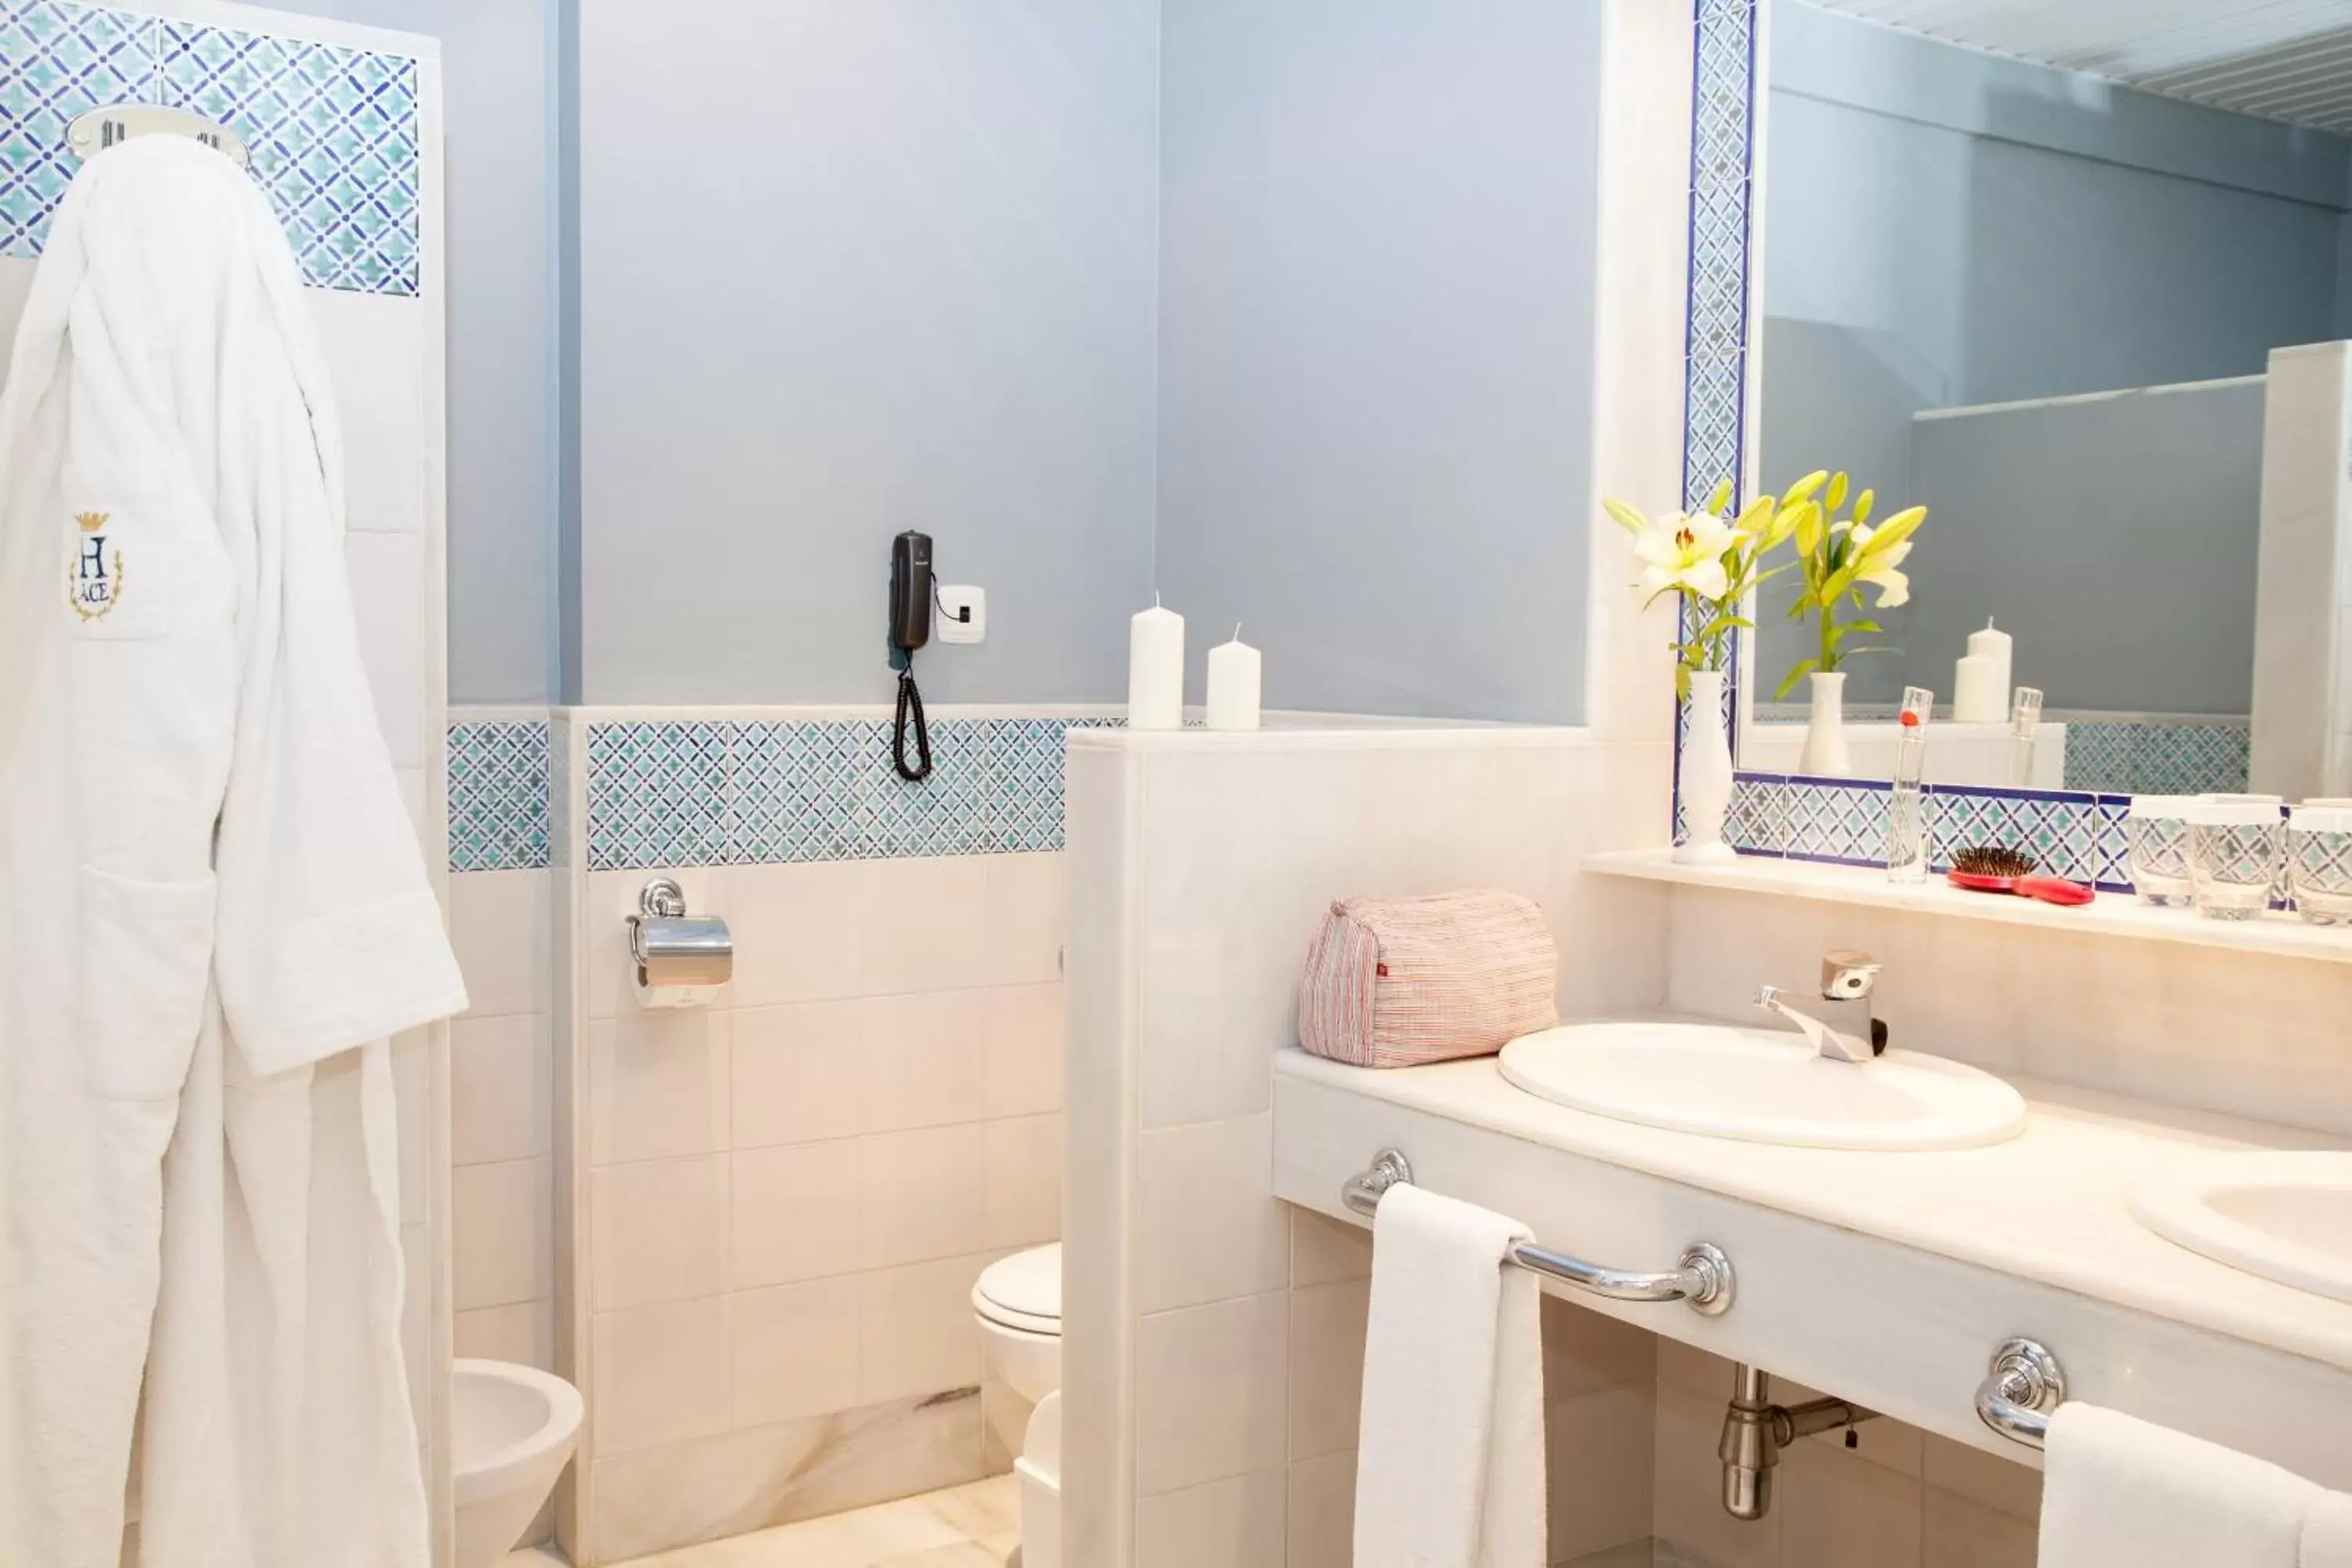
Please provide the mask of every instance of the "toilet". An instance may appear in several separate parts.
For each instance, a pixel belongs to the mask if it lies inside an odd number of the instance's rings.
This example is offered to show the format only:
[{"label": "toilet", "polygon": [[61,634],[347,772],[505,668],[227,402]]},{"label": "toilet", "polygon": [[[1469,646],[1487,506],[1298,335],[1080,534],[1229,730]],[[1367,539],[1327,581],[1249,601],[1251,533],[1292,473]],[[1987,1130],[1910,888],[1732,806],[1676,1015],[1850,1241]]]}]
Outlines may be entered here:
[{"label": "toilet", "polygon": [[987,1367],[1010,1391],[1034,1405],[1015,1470],[1020,1479],[1022,1500],[1022,1568],[1059,1568],[1059,1430],[1062,1311],[1062,1248],[1058,1242],[1007,1257],[981,1272],[971,1298]]},{"label": "toilet", "polygon": [[452,1445],[456,1519],[455,1568],[491,1568],[511,1549],[546,1501],[575,1446],[584,1409],[579,1393],[566,1381],[530,1367],[489,1360],[458,1359],[452,1363]]}]

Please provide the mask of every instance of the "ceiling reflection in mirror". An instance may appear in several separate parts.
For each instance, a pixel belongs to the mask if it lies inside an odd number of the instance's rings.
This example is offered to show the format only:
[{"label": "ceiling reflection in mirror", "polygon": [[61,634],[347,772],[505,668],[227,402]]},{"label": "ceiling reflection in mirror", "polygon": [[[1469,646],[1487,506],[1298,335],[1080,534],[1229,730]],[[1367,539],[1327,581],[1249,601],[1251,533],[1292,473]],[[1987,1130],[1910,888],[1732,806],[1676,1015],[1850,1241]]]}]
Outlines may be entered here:
[{"label": "ceiling reflection in mirror", "polygon": [[[2302,514],[2346,515],[2343,454],[2297,466],[2296,431],[2342,427],[2352,296],[2352,4],[2280,7],[2246,0],[2074,0],[2027,8],[1983,0],[1778,0],[1769,31],[1759,230],[1759,371],[1751,488],[1777,493],[1816,469],[1851,476],[1811,569],[1792,540],[1755,605],[1741,763],[1754,770],[1797,771],[1807,727],[1825,695],[1842,707],[1853,774],[1884,778],[1906,687],[1936,693],[1931,781],[2164,794],[2267,787],[2293,796],[2332,792],[2311,736],[2349,729],[2315,661],[2332,662],[2344,595],[2313,584],[2336,580],[2334,527]],[[1928,514],[1906,545],[1845,574],[1874,526],[1916,504]],[[2022,763],[2007,731],[2016,687],[2043,692],[2042,721]]]}]

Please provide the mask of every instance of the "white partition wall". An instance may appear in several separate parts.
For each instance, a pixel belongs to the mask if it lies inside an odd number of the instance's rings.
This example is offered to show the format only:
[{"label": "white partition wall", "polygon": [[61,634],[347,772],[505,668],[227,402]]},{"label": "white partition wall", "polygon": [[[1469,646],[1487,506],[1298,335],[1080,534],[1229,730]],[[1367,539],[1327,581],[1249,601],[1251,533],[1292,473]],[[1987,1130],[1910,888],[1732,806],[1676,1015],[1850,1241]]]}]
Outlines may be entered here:
[{"label": "white partition wall", "polygon": [[2260,562],[2258,571],[2250,788],[2294,800],[2352,792],[2352,644],[2344,628],[2352,613],[2352,342],[2274,349],[2270,357],[2264,416]]}]

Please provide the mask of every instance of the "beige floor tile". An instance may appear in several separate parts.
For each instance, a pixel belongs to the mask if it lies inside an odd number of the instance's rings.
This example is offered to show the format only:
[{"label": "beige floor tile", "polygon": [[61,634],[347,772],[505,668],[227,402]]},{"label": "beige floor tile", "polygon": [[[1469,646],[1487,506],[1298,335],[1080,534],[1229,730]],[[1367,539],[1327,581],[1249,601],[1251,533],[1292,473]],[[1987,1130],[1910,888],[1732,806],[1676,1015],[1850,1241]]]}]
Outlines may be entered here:
[{"label": "beige floor tile", "polygon": [[1017,1476],[1007,1474],[929,1494],[919,1500],[969,1540],[982,1542],[1002,1535],[1018,1535],[1020,1496]]},{"label": "beige floor tile", "polygon": [[967,1542],[956,1545],[940,1548],[892,1561],[884,1568],[1005,1568],[1007,1554],[976,1542]]},{"label": "beige floor tile", "polygon": [[925,1507],[918,1498],[781,1527],[671,1552],[657,1561],[657,1568],[884,1568],[929,1551],[964,1543],[962,1535]]},{"label": "beige floor tile", "polygon": [[618,1568],[1004,1568],[1019,1545],[1016,1478],[1003,1477],[636,1560]]}]

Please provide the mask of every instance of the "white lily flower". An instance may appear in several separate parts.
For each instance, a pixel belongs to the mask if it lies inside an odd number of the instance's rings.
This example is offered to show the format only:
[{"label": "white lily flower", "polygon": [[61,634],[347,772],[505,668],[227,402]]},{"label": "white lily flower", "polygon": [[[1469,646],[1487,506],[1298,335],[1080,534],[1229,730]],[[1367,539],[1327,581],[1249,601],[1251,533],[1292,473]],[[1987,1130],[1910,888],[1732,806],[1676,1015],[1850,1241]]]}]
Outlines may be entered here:
[{"label": "white lily flower", "polygon": [[1729,578],[1722,559],[1743,536],[1742,531],[1714,514],[1704,511],[1696,514],[1669,513],[1659,516],[1634,538],[1633,554],[1645,564],[1641,585],[1652,595],[1674,588],[1717,601],[1728,593]]},{"label": "white lily flower", "polygon": [[1864,553],[1874,532],[1867,526],[1855,526],[1852,543],[1861,564],[1855,574],[1857,582],[1875,584],[1880,590],[1876,608],[1896,607],[1907,603],[1909,593],[1908,576],[1897,569],[1914,547],[1907,538],[1871,556]]}]

